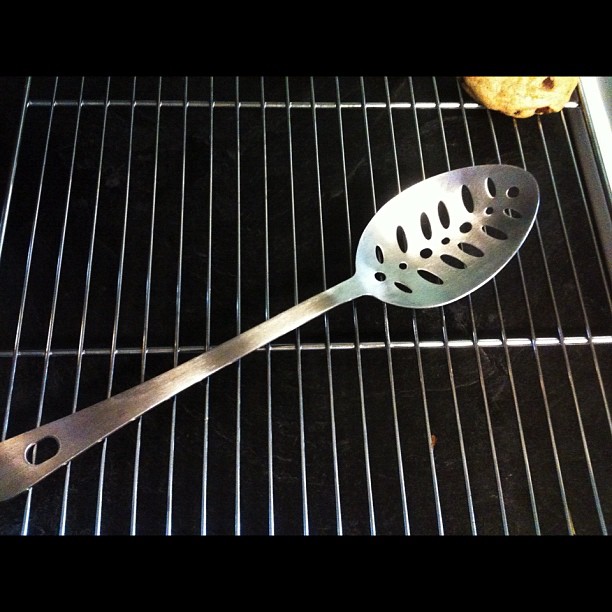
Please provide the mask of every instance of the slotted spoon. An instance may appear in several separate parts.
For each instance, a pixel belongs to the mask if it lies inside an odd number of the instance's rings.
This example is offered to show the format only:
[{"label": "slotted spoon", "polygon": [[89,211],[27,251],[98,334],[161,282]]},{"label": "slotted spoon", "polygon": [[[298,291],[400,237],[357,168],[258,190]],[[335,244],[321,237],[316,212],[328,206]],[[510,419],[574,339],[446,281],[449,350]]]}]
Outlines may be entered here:
[{"label": "slotted spoon", "polygon": [[410,308],[427,308],[443,305],[459,299],[481,286],[506,265],[520,247],[533,225],[539,205],[539,189],[534,177],[522,168],[506,165],[482,165],[453,170],[415,184],[394,197],[377,212],[364,230],[357,248],[355,274],[350,278],[171,370],[130,389],[89,407],[6,440],[0,443],[0,501],[8,499],[26,490],[84,451],[162,402],[260,347],[293,330],[336,306],[362,296],[373,296],[389,304]]}]

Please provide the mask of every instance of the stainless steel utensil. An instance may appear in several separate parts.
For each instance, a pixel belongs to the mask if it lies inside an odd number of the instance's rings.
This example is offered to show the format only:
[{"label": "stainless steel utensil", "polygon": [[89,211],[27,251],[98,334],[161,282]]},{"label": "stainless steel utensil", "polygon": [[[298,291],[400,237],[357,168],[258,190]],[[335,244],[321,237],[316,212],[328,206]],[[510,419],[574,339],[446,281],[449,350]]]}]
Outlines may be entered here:
[{"label": "stainless steel utensil", "polygon": [[350,278],[171,370],[132,388],[89,407],[6,440],[0,443],[0,501],[12,498],[32,486],[81,453],[157,405],[226,366],[338,305],[363,296],[373,296],[389,304],[410,308],[427,308],[443,305],[459,299],[484,284],[508,263],[524,241],[534,222],[539,204],[539,189],[534,177],[522,168],[506,165],[481,165],[453,170],[422,181],[401,192],[380,209],[364,230],[357,249],[355,274]]}]

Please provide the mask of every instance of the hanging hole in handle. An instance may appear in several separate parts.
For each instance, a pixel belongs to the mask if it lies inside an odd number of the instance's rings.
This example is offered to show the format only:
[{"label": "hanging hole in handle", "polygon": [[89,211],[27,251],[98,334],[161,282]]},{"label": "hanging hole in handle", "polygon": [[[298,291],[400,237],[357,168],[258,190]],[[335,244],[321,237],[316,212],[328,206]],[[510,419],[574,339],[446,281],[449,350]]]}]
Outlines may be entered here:
[{"label": "hanging hole in handle", "polygon": [[55,437],[47,436],[34,443],[29,445],[26,449],[25,454],[25,458],[28,463],[32,465],[39,465],[55,456],[59,451],[60,446],[58,441]]}]

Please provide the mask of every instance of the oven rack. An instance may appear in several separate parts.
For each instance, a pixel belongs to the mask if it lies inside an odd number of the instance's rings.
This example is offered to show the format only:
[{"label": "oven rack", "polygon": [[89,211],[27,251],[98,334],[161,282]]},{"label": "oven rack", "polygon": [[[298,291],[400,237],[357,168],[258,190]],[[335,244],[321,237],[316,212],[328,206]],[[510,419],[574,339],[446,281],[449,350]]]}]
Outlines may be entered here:
[{"label": "oven rack", "polygon": [[378,207],[408,185],[448,169],[482,163],[513,163],[534,173],[543,196],[536,226],[515,258],[492,282],[455,304],[425,311],[400,310],[366,299],[338,308],[216,374],[124,428],[28,491],[0,506],[2,534],[608,534],[612,509],[610,375],[612,360],[609,197],[579,90],[561,113],[518,121],[486,110],[465,96],[457,79],[446,77],[140,77],[26,78],[16,109],[15,140],[0,219],[0,411],[2,440],[86,406],[172,367],[349,276],[360,231]]}]

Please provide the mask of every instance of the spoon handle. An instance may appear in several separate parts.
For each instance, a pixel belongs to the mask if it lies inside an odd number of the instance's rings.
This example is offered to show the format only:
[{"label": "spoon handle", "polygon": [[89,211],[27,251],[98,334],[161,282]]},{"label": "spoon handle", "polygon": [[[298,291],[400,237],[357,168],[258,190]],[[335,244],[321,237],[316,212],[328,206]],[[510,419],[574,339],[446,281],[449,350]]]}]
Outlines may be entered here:
[{"label": "spoon handle", "polygon": [[[159,404],[217,371],[335,307],[363,295],[364,291],[357,277],[354,276],[300,303],[177,367],[105,400],[6,440],[0,443],[0,502],[9,499],[26,490],[81,453]],[[43,440],[47,441],[55,453],[50,457],[38,463],[28,460],[29,450]]]}]

